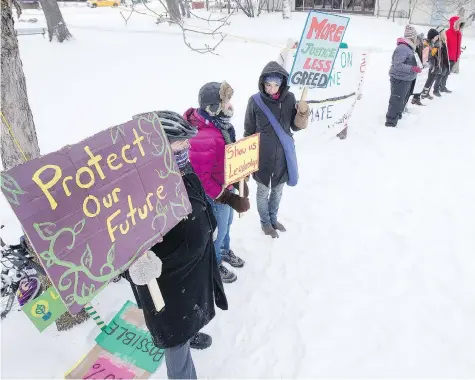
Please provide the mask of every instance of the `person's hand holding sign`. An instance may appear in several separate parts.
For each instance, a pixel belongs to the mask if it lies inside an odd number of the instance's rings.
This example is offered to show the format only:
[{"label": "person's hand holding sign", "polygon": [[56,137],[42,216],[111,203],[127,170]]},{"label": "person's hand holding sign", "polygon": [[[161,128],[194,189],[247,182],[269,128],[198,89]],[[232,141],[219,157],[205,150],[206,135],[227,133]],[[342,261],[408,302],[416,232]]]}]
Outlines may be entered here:
[{"label": "person's hand holding sign", "polygon": [[301,99],[297,104],[296,109],[297,107],[297,113],[295,117],[295,126],[300,129],[306,129],[308,125],[308,121],[310,113],[310,109],[308,103],[303,99]]}]

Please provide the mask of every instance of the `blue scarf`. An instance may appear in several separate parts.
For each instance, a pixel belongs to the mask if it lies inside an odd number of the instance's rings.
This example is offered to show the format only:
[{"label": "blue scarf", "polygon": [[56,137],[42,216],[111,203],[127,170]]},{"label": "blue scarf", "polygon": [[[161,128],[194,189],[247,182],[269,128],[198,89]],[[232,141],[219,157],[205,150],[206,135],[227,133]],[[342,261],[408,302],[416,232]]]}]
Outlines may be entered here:
[{"label": "blue scarf", "polygon": [[226,145],[231,144],[236,142],[236,133],[234,128],[230,121],[231,117],[226,116],[222,115],[215,116],[211,116],[206,112],[200,109],[198,110],[199,114],[204,118],[214,124],[221,132],[225,141]]},{"label": "blue scarf", "polygon": [[177,152],[174,152],[175,159],[178,166],[180,170],[183,170],[186,166],[189,160],[189,150],[187,149]]}]

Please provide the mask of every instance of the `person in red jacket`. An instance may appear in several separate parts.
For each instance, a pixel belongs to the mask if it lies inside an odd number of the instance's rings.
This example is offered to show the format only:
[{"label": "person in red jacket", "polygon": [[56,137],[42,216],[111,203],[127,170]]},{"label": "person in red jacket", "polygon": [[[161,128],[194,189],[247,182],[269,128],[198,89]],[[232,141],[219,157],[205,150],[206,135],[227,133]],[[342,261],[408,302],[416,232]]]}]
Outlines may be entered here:
[{"label": "person in red jacket", "polygon": [[462,35],[461,30],[464,26],[464,21],[458,16],[454,16],[449,19],[450,26],[446,33],[447,46],[451,69],[453,70],[454,66],[458,63],[461,53],[462,39]]},{"label": "person in red jacket", "polygon": [[235,191],[235,187],[239,188],[239,184],[226,186],[224,173],[225,145],[236,142],[236,134],[231,121],[233,110],[230,100],[233,94],[233,89],[227,82],[213,82],[205,84],[199,91],[199,109],[191,108],[185,112],[184,119],[198,129],[198,134],[190,140],[191,146],[189,156],[191,164],[202,183],[209,203],[213,210],[217,223],[217,235],[214,240],[216,254],[222,281],[228,284],[237,280],[236,275],[227,269],[221,262],[225,262],[233,267],[239,268],[244,266],[244,260],[235,255],[230,246],[230,230],[233,219],[233,210],[242,213],[248,211],[250,207],[248,196],[248,189],[246,184],[244,191],[244,197],[240,197]]}]

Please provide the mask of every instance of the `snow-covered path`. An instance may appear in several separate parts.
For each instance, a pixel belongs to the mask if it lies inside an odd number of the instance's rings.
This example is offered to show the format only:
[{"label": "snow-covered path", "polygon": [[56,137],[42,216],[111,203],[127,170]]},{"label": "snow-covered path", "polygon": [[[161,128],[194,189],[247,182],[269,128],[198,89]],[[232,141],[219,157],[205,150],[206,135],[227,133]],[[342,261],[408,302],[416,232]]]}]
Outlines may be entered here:
[{"label": "snow-covered path", "polygon": [[[346,377],[391,376],[402,377],[475,376],[475,241],[473,232],[475,209],[475,152],[472,146],[475,133],[466,113],[474,101],[464,94],[465,77],[455,76],[449,80],[455,93],[433,101],[425,108],[413,109],[396,131],[382,127],[369,117],[358,125],[346,141],[334,140],[315,147],[307,137],[298,144],[302,159],[302,181],[296,189],[286,190],[282,215],[290,230],[280,241],[268,242],[259,234],[257,225],[242,224],[233,236],[247,236],[241,243],[248,265],[229,294],[237,310],[221,314],[211,329],[223,345],[236,345],[237,351],[214,363],[210,377],[226,377],[233,373],[238,377]],[[385,106],[386,96],[379,101],[366,92],[365,106],[368,110]],[[245,283],[246,293],[240,285],[242,279]]]},{"label": "snow-covered path", "polygon": [[[454,93],[426,103],[426,107],[411,108],[396,130],[383,127],[389,92],[387,70],[394,42],[403,27],[385,21],[355,17],[352,23],[350,46],[360,40],[380,51],[370,56],[363,98],[358,104],[351,120],[347,140],[341,141],[329,134],[322,136],[311,129],[296,135],[301,177],[298,187],[285,189],[281,210],[282,221],[290,230],[278,240],[270,240],[261,234],[255,208],[233,225],[232,244],[234,251],[246,260],[246,267],[236,270],[238,282],[226,286],[231,310],[219,314],[204,330],[214,336],[211,349],[193,354],[199,376],[208,378],[403,377],[475,377],[475,161],[472,89],[475,85],[475,56],[466,55],[462,61],[460,74],[450,77],[448,84]],[[168,78],[174,66],[179,70],[187,66],[178,60],[190,54],[177,48],[176,62],[170,59],[143,61],[144,56],[155,53],[141,49],[133,59],[124,54],[125,64],[118,59],[137,37],[145,44],[155,37],[143,35],[117,37],[109,34],[110,52],[101,51],[107,43],[84,46],[80,38],[62,51],[56,46],[47,48],[55,59],[66,51],[65,62],[71,66],[78,57],[72,48],[83,46],[89,55],[80,57],[84,70],[68,83],[80,93],[70,93],[72,104],[58,105],[58,114],[53,113],[51,105],[63,96],[61,83],[69,69],[64,66],[56,70],[57,91],[44,94],[43,61],[32,62],[36,52],[31,42],[25,42],[23,54],[30,94],[46,151],[57,149],[82,134],[90,135],[123,117],[145,110],[154,103],[174,104],[177,111],[196,103],[196,92],[204,80],[227,80],[236,86],[236,126],[239,132],[247,97],[254,91],[261,63],[273,59],[278,50],[235,42],[226,45],[224,58],[195,57],[194,67],[203,71],[181,76],[179,86],[188,85],[191,92],[179,95],[168,89],[177,83]],[[98,331],[91,321],[60,335],[53,327],[40,335],[22,313],[12,313],[2,324],[2,378],[58,378],[90,348]],[[106,288],[93,302],[106,320],[110,319],[126,300],[133,297],[128,285],[122,281]],[[104,70],[90,78],[95,59],[110,56],[112,73]],[[385,26],[382,36],[371,36],[371,25]],[[267,32],[269,38],[286,40],[288,29],[276,36],[273,29]],[[241,55],[245,46],[257,62],[251,64]],[[90,93],[84,92],[95,80],[104,84]],[[293,30],[300,31],[302,23],[299,15],[294,17]],[[127,101],[114,93],[120,89],[128,92]],[[153,377],[167,377],[163,366]],[[135,62],[142,62],[144,70],[133,70]],[[89,131],[77,131],[78,126],[89,124]],[[466,37],[467,45],[475,48],[474,40]],[[93,102],[107,95],[102,104]],[[210,61],[217,69],[210,73]],[[26,355],[30,366],[24,365]]]}]

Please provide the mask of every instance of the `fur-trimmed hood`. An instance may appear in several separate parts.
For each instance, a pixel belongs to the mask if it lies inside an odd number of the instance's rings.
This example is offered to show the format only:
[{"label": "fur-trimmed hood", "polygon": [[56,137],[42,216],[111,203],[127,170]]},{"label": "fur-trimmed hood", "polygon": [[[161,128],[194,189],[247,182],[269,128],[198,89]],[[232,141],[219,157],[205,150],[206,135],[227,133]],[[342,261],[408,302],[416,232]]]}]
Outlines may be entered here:
[{"label": "fur-trimmed hood", "polygon": [[458,16],[454,16],[449,19],[450,29],[458,31],[460,31],[460,29],[464,27],[465,23],[465,19],[462,18]]}]

